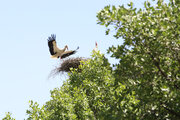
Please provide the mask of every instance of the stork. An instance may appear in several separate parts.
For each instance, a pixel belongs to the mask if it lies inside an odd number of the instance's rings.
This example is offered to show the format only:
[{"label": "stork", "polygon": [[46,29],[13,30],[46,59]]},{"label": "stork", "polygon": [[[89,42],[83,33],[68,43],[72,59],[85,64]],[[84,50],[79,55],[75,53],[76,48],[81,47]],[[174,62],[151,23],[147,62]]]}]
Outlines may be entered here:
[{"label": "stork", "polygon": [[62,59],[67,57],[76,53],[79,48],[78,46],[76,50],[73,50],[65,51],[68,50],[68,46],[66,44],[65,47],[63,49],[59,49],[57,46],[56,41],[56,35],[54,34],[52,34],[51,37],[48,37],[47,41],[48,39],[48,43],[49,49],[51,56],[51,58],[61,58]]},{"label": "stork", "polygon": [[95,52],[99,51],[98,50],[98,45],[96,41],[95,43],[95,48],[92,50]]}]

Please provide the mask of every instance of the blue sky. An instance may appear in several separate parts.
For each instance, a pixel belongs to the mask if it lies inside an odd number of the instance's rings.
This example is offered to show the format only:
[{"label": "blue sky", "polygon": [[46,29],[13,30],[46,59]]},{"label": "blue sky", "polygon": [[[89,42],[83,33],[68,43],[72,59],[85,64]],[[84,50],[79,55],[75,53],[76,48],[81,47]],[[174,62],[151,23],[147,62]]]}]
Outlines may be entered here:
[{"label": "blue sky", "polygon": [[[109,46],[114,45],[121,44],[123,40],[117,40],[110,36],[105,36],[105,27],[97,25],[96,13],[106,5],[120,5],[128,3],[131,0],[91,0],[87,1],[83,0],[12,0],[5,0],[0,2],[0,35],[1,33],[0,42],[1,42],[0,53],[1,57],[0,68],[0,120],[5,116],[5,112],[11,112],[13,117],[19,120],[26,118],[26,111],[29,107],[29,100],[37,101],[42,106],[46,101],[50,100],[50,90],[61,86],[64,80],[65,80],[69,77],[65,75],[59,75],[54,78],[47,79],[50,73],[57,65],[58,67],[59,60],[51,59],[48,49],[47,42],[47,37],[54,33],[57,37],[57,43],[60,48],[67,44],[70,49],[76,49],[77,46],[81,47],[73,57],[90,57],[91,52],[95,45],[95,41],[97,41],[99,49],[102,53],[106,53],[106,50]],[[132,0],[137,7],[141,7],[144,0]],[[110,62],[115,62],[112,58]]]}]

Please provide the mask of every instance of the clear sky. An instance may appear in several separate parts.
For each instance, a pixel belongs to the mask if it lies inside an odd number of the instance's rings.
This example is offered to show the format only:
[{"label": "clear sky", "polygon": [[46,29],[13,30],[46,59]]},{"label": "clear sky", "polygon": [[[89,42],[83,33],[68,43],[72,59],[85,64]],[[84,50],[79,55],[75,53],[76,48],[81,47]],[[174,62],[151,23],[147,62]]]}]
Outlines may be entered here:
[{"label": "clear sky", "polygon": [[[60,48],[67,44],[70,49],[76,49],[77,46],[81,47],[73,57],[90,57],[91,52],[95,45],[95,41],[97,41],[99,49],[102,53],[106,53],[106,49],[112,45],[122,44],[122,40],[117,40],[110,36],[105,36],[105,27],[103,26],[97,25],[96,13],[106,5],[120,5],[128,3],[130,0],[56,0],[0,0],[0,35],[1,33],[0,42],[1,43],[0,52],[0,120],[5,116],[5,112],[11,112],[13,117],[14,117],[18,120],[21,120],[27,117],[26,111],[29,107],[29,100],[37,101],[42,106],[46,101],[50,100],[50,90],[61,86],[64,80],[68,78],[66,75],[60,75],[54,78],[47,79],[50,73],[57,65],[58,67],[59,60],[51,59],[50,56],[47,44],[47,37],[53,33],[56,34],[57,39],[57,43]],[[142,6],[144,0],[132,0],[136,6]]]}]

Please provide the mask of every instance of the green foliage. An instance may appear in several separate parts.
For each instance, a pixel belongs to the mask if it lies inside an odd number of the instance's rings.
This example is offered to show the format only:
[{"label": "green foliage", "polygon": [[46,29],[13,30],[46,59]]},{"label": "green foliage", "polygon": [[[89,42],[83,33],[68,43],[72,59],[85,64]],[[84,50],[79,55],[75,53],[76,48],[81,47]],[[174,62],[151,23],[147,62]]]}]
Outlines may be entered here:
[{"label": "green foliage", "polygon": [[6,112],[6,116],[1,120],[15,120],[15,119],[11,117],[11,113],[9,111],[7,114]]},{"label": "green foliage", "polygon": [[[86,61],[80,61],[83,63],[79,67],[80,71],[77,69],[71,69],[72,72],[69,73],[69,79],[59,88],[55,88],[51,93],[51,99],[40,108],[37,102],[30,101],[30,107],[27,111],[28,116],[27,120],[73,120],[77,119],[81,120],[176,120],[180,119],[180,13],[180,5],[178,0],[171,0],[167,5],[162,0],[158,0],[156,6],[152,6],[150,2],[146,1],[144,4],[144,9],[135,9],[132,2],[128,4],[128,8],[121,6],[107,6],[97,14],[98,24],[103,25],[107,28],[106,35],[110,34],[113,28],[115,31],[114,38],[122,38],[124,41],[123,45],[113,46],[108,49],[108,53],[111,53],[113,57],[119,60],[119,63],[115,64],[113,69],[112,69],[106,57],[98,51],[93,51],[91,58]],[[10,113],[9,112],[3,120],[11,120]]]},{"label": "green foliage", "polygon": [[92,120],[100,119],[107,120],[111,119],[113,120],[133,117],[131,116],[127,116],[127,111],[132,114],[134,110],[133,107],[139,102],[135,97],[135,92],[127,92],[125,85],[121,84],[116,88],[114,85],[115,80],[112,73],[112,69],[107,59],[103,55],[98,52],[94,52],[91,59],[85,61],[81,61],[84,63],[79,66],[81,73],[76,69],[72,69],[72,73],[69,74],[69,80],[66,81],[60,89],[57,88],[51,91],[51,100],[47,102],[44,106],[40,108],[36,102],[30,101],[30,110],[27,110],[28,118],[29,120],[33,119],[37,120],[41,119],[46,120],[58,120],[62,119],[67,120],[81,119]]},{"label": "green foliage", "polygon": [[128,9],[123,6],[113,7],[108,6],[99,12],[97,16],[100,25],[105,25],[107,28],[109,34],[110,30],[108,29],[114,27],[115,31],[114,37],[124,39],[124,44],[116,47],[113,46],[109,48],[108,52],[111,52],[113,57],[120,60],[119,64],[115,65],[116,69],[114,74],[117,87],[120,83],[126,85],[129,91],[135,91],[135,95],[138,100],[140,100],[137,113],[136,111],[136,118],[141,119],[157,119],[161,120],[166,119],[180,119],[180,52],[180,9],[178,1],[172,1],[168,4],[164,3],[163,0],[158,0],[156,7],[151,6],[150,2],[144,2],[145,10],[140,10],[142,9],[136,10],[131,2]]},{"label": "green foliage", "polygon": [[41,108],[39,108],[39,104],[37,102],[33,102],[32,100],[28,102],[31,104],[29,105],[30,109],[31,110],[27,110],[26,113],[29,114],[29,118],[26,120],[41,120],[45,118],[47,118],[48,114],[48,113],[45,112],[44,106]]}]

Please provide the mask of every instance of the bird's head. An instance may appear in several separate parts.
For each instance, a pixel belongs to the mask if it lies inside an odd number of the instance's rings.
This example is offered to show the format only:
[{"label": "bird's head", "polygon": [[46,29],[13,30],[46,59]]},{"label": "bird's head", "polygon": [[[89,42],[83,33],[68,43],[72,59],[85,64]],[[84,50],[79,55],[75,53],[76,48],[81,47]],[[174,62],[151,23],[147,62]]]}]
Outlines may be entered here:
[{"label": "bird's head", "polygon": [[65,49],[69,50],[68,49],[68,46],[66,45],[65,44]]},{"label": "bird's head", "polygon": [[97,49],[98,45],[97,42],[95,42],[95,46]]}]

